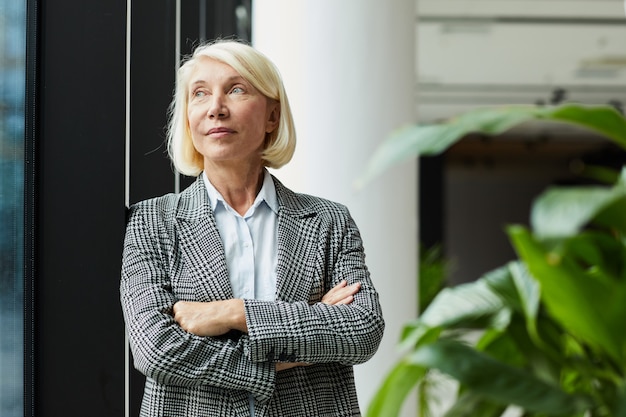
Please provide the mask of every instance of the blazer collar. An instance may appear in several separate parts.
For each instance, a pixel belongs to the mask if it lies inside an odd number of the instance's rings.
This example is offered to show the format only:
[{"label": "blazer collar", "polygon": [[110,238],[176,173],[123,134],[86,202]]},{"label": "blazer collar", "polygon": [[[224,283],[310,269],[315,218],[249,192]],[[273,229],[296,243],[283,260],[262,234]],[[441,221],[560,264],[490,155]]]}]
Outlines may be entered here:
[{"label": "blazer collar", "polygon": [[194,223],[206,218],[211,213],[209,200],[206,189],[201,176],[198,176],[194,182],[185,190],[179,195],[178,204],[176,212],[176,218]]},{"label": "blazer collar", "polygon": [[272,177],[274,181],[279,205],[279,212],[281,211],[286,215],[297,218],[305,218],[313,216],[316,214],[316,210],[314,209],[313,205],[303,199],[302,196],[295,193],[286,187],[276,178]]},{"label": "blazer collar", "polygon": [[[196,180],[185,190],[180,194],[176,216],[177,218],[192,222],[196,222],[208,216],[212,216],[210,206],[209,200],[202,176],[198,176]],[[316,211],[312,205],[295,193],[283,185],[277,178],[272,175],[278,199],[279,211],[288,216],[296,218],[303,218],[310,217],[316,214]]]}]

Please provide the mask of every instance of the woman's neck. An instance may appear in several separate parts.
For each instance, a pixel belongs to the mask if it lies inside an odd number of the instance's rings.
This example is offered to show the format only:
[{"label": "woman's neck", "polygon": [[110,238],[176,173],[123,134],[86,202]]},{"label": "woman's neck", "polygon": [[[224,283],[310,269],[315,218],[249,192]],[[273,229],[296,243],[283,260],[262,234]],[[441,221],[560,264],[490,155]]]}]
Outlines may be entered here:
[{"label": "woman's neck", "polygon": [[263,166],[249,167],[228,167],[205,164],[205,172],[210,182],[223,197],[227,203],[241,215],[243,216],[252,205],[262,186],[264,177],[264,171]]}]

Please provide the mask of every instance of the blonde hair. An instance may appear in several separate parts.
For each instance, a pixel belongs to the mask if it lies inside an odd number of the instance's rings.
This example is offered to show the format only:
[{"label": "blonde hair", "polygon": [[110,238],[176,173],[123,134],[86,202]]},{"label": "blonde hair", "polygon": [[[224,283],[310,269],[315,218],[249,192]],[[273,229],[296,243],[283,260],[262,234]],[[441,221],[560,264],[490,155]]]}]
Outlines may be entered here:
[{"label": "blonde hair", "polygon": [[217,40],[197,47],[191,56],[187,58],[177,71],[176,85],[173,98],[168,111],[167,141],[169,156],[177,171],[188,176],[198,176],[204,168],[203,157],[194,147],[187,117],[188,93],[190,77],[200,57],[207,57],[229,65],[266,97],[279,103],[280,116],[277,128],[266,136],[265,147],[262,157],[264,165],[271,168],[280,168],[291,160],[295,150],[296,136],[293,118],[281,76],[274,64],[264,55],[252,47],[240,41],[232,40]]}]

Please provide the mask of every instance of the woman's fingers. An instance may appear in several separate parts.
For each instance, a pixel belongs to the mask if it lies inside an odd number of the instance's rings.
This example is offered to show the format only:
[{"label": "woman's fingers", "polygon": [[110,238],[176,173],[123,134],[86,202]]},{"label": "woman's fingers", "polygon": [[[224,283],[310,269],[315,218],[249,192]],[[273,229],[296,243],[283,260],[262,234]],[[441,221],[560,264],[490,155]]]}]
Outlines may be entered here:
[{"label": "woman's fingers", "polygon": [[350,304],[354,299],[354,295],[359,291],[361,287],[361,283],[356,283],[348,286],[346,281],[343,280],[324,295],[322,299],[322,303],[329,305]]}]

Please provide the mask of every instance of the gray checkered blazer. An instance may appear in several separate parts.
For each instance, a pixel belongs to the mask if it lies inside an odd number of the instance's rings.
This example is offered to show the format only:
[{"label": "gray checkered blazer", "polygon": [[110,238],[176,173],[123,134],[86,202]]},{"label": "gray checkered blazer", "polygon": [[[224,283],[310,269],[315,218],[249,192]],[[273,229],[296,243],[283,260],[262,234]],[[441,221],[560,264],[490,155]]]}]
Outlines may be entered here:
[{"label": "gray checkered blazer", "polygon": [[[232,333],[221,337],[200,337],[183,331],[172,318],[172,306],[178,300],[210,301],[233,298],[223,248],[203,182],[200,176],[187,190],[138,203],[131,208],[124,246],[121,282],[121,301],[135,366],[147,377],[141,411],[141,417],[224,416],[249,416],[249,392],[256,398],[256,415],[269,417],[360,416],[355,389],[352,366],[367,361],[376,351],[383,334],[384,323],[377,293],[372,284],[364,260],[364,252],[359,232],[348,211],[344,206],[319,198],[292,192],[274,178],[279,202],[276,301],[244,300],[249,334]],[[343,279],[350,283],[361,282],[362,288],[350,305],[329,306],[320,302],[324,294]],[[274,363],[280,361],[301,361],[315,364],[276,372]]]}]

